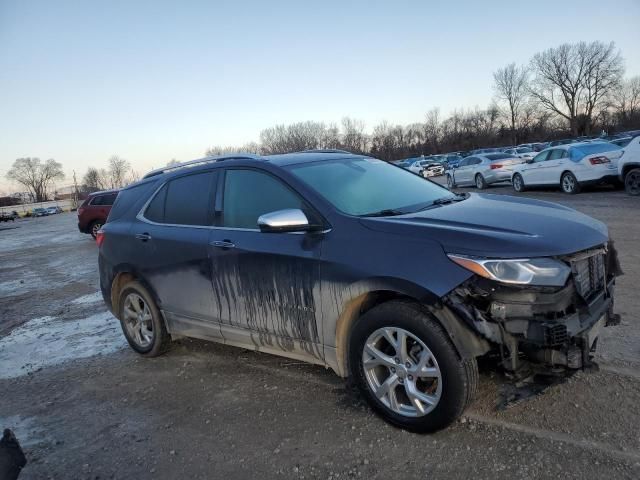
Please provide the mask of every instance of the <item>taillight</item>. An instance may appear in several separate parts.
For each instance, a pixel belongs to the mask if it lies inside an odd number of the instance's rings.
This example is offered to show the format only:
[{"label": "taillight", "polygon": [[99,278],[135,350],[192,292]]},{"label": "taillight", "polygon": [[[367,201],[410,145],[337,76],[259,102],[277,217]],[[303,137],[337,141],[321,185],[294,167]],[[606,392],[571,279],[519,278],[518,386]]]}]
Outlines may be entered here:
[{"label": "taillight", "polygon": [[610,163],[610,159],[605,156],[596,156],[598,157],[593,157],[589,159],[590,163],[593,165],[601,164]]},{"label": "taillight", "polygon": [[496,169],[503,168],[503,165],[501,164],[491,164],[490,167],[490,169]]},{"label": "taillight", "polygon": [[96,234],[96,243],[99,248],[100,248],[105,238],[105,233],[103,230],[99,230]]}]

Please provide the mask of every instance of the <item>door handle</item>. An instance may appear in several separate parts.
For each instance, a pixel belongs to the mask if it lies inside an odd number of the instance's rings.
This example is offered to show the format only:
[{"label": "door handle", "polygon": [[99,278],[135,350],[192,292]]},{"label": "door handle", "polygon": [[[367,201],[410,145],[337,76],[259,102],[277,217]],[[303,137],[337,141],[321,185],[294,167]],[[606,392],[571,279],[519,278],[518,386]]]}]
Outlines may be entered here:
[{"label": "door handle", "polygon": [[228,240],[218,240],[216,241],[211,241],[210,245],[215,247],[227,249],[235,248],[235,244],[232,242]]},{"label": "door handle", "polygon": [[152,237],[147,233],[139,233],[135,235],[135,238],[144,242],[145,242],[152,239]]}]

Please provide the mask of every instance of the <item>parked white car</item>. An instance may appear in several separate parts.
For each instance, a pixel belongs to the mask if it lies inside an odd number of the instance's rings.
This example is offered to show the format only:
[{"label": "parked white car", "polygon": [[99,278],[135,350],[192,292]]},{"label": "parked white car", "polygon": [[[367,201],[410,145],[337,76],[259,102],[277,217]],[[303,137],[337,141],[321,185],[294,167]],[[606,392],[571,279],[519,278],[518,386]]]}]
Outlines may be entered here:
[{"label": "parked white car", "polygon": [[628,142],[623,151],[624,152],[618,161],[618,176],[621,181],[624,182],[626,192],[631,195],[640,195],[640,136],[637,136]]},{"label": "parked white car", "polygon": [[475,186],[479,189],[483,189],[492,184],[501,182],[510,181],[513,168],[518,164],[522,163],[523,159],[502,153],[489,153],[469,156],[461,160],[457,166],[446,171],[447,184],[449,188],[465,186]]},{"label": "parked white car", "polygon": [[504,149],[503,153],[526,159],[529,158],[533,158],[536,154],[536,152],[530,148],[526,147],[516,147],[512,148]]},{"label": "parked white car", "polygon": [[555,146],[544,150],[533,158],[515,167],[512,176],[512,184],[515,191],[521,192],[530,187],[539,186],[549,186],[558,185],[564,193],[572,194],[579,193],[582,186],[609,182],[614,184],[618,179],[618,160],[623,152],[622,148],[607,142],[583,142]]}]

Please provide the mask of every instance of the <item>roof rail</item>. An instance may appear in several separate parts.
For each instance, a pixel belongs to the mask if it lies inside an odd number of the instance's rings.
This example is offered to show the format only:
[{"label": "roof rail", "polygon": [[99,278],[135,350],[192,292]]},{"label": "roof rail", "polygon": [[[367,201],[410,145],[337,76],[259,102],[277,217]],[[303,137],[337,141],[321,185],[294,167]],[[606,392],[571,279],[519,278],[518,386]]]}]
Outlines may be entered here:
[{"label": "roof rail", "polygon": [[353,153],[345,150],[335,149],[312,149],[308,150],[305,150],[298,153],[338,153],[351,154]]},{"label": "roof rail", "polygon": [[187,167],[191,167],[204,164],[233,159],[261,159],[262,157],[256,154],[244,153],[233,153],[235,154],[230,154],[206,157],[199,159],[177,163],[177,164],[167,166],[153,170],[142,177],[147,178],[163,174],[175,170]]}]

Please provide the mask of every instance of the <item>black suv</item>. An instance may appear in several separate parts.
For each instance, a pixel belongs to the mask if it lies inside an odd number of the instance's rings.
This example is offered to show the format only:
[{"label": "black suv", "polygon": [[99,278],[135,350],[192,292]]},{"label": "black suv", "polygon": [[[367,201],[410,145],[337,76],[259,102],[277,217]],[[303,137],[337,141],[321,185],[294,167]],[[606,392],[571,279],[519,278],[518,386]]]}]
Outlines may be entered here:
[{"label": "black suv", "polygon": [[619,265],[605,225],[570,208],[531,199],[484,194],[456,194],[419,176],[381,160],[339,151],[315,151],[271,156],[237,155],[203,159],[156,171],[121,191],[98,238],[101,289],[106,303],[121,322],[126,339],[136,352],[152,357],[165,351],[171,339],[186,335],[329,366],[341,377],[351,376],[373,408],[392,424],[423,433],[445,427],[460,415],[471,400],[478,383],[477,357],[491,356],[516,377],[532,371],[581,369],[588,366],[601,327],[610,323],[614,280]]}]

